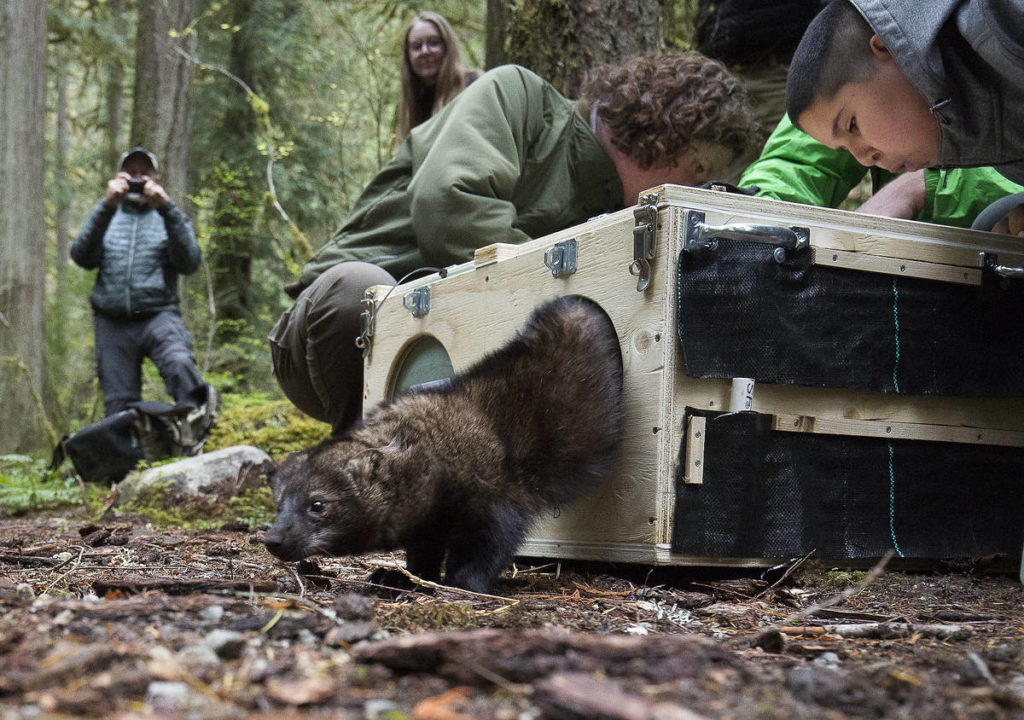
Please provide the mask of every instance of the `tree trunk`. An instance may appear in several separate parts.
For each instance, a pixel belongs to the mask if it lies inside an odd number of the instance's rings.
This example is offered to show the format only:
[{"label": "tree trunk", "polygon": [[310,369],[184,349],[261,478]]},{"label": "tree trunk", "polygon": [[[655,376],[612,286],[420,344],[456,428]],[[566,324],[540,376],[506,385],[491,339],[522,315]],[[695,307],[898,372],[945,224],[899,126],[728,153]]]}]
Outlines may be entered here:
[{"label": "tree trunk", "polygon": [[[254,232],[259,208],[251,195],[256,182],[252,163],[256,161],[257,129],[252,110],[240,87],[234,86],[229,88],[235,99],[224,114],[224,126],[230,130],[231,146],[224,149],[217,179],[218,194],[210,243],[215,305],[217,309],[216,345],[223,346],[236,342],[243,333],[245,324],[252,316],[252,262],[255,246]],[[232,9],[233,26],[243,28],[232,36],[228,71],[256,91],[256,53],[260,51],[251,40],[257,34],[253,25],[259,22],[260,15],[249,0],[236,0]]]},{"label": "tree trunk", "polygon": [[[125,74],[124,65],[120,56],[109,60],[105,92],[105,103],[108,145],[107,146],[107,168],[110,174],[105,177],[113,176],[117,159],[122,151],[122,136],[124,124],[123,109],[124,78]],[[123,10],[123,0],[110,0],[110,15],[116,19],[122,16]]]},{"label": "tree trunk", "polygon": [[508,53],[506,45],[511,0],[487,0],[486,32],[485,45],[485,58],[486,70],[508,63]]},{"label": "tree trunk", "polygon": [[47,367],[45,324],[46,235],[44,190],[47,54],[47,0],[0,0],[0,97],[6,100],[0,104],[0,283],[0,391],[5,419],[0,422],[0,453],[39,451],[54,439],[45,435],[48,424],[41,398],[46,397]]},{"label": "tree trunk", "polygon": [[192,209],[188,204],[190,117],[193,65],[189,58],[194,54],[194,34],[185,32],[194,17],[194,0],[164,0],[160,2],[140,2],[136,51],[136,73],[130,144],[144,146],[155,154],[160,165],[161,183],[175,202],[188,212]]},{"label": "tree trunk", "polygon": [[640,2],[633,0],[536,0],[528,3],[517,3],[510,8],[506,43],[507,61],[528,67],[549,81],[564,94],[575,98],[584,72],[590,67],[604,63],[617,63],[633,55],[657,49],[659,45],[659,21],[662,11],[663,0]]}]

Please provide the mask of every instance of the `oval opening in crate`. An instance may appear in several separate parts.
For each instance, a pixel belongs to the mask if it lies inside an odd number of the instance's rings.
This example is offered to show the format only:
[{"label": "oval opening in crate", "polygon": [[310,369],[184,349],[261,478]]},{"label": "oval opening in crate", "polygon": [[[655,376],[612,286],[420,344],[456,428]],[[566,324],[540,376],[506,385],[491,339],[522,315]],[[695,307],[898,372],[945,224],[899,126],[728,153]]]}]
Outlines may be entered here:
[{"label": "oval opening in crate", "polygon": [[431,335],[422,335],[409,342],[397,356],[389,371],[387,399],[392,399],[398,394],[414,386],[422,385],[450,378],[454,373],[453,367],[449,354],[441,342]]}]

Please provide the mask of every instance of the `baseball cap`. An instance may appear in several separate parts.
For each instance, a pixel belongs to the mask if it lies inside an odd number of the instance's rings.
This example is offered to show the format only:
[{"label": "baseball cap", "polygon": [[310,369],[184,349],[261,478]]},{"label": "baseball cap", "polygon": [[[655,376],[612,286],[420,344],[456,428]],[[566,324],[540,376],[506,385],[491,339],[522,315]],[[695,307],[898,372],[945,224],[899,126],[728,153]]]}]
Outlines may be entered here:
[{"label": "baseball cap", "polygon": [[140,154],[145,156],[154,170],[158,170],[158,164],[154,154],[142,147],[136,146],[122,153],[118,163],[118,169],[122,169],[129,158]]}]

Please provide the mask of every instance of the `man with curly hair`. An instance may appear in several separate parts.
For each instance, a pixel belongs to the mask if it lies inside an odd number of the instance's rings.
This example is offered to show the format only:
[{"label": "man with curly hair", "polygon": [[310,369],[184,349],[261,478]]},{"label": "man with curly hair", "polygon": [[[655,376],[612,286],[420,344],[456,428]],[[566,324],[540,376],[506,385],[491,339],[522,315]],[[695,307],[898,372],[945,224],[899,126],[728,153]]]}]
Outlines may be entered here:
[{"label": "man with curly hair", "polygon": [[361,416],[362,360],[354,342],[359,333],[360,302],[368,286],[391,283],[420,268],[435,268],[470,261],[476,249],[494,243],[522,243],[634,203],[640,191],[664,183],[696,185],[724,174],[732,163],[756,151],[757,127],[738,81],[719,63],[694,52],[638,56],[619,66],[600,66],[586,76],[579,101],[568,100],[540,77],[520,66],[503,66],[486,73],[430,120],[414,129],[395,155],[367,187],[334,237],[305,265],[297,282],[286,288],[297,302],[282,315],[270,336],[275,373],[288,398],[302,411],[342,431]]}]

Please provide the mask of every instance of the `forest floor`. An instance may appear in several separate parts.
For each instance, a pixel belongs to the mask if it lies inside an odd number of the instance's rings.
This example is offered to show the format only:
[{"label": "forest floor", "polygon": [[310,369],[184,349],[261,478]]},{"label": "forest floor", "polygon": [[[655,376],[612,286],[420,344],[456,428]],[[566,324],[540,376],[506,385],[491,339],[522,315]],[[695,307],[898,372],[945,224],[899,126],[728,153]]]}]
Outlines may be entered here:
[{"label": "forest floor", "polygon": [[142,520],[93,523],[71,512],[40,517],[0,518],[0,718],[91,717],[116,718],[331,718],[445,720],[542,719],[676,720],[770,718],[1024,718],[1024,591],[1014,575],[949,570],[914,573],[890,565],[859,572],[833,571],[810,559],[769,573],[591,564],[519,564],[503,576],[489,597],[427,586],[395,597],[366,583],[371,569],[402,561],[394,555],[323,559],[297,567],[276,562],[260,545],[261,531],[238,526],[206,531],[149,528]]}]

